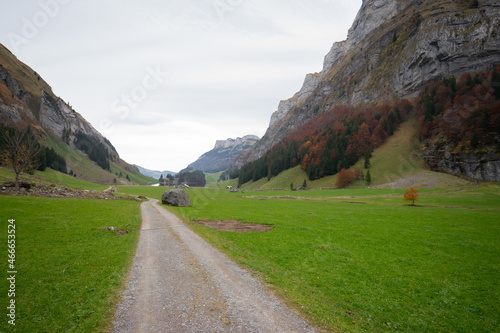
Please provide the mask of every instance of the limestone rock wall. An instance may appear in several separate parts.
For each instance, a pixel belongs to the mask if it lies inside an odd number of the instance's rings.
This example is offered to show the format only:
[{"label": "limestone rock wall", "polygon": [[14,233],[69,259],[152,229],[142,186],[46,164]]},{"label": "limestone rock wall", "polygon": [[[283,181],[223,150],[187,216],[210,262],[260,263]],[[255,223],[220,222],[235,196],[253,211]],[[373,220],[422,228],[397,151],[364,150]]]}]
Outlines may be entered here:
[{"label": "limestone rock wall", "polygon": [[397,0],[364,0],[345,41],[333,44],[331,51],[326,55],[322,72],[307,76],[303,86],[295,96],[280,103],[277,111],[272,115],[270,125],[264,137],[241,160],[241,164],[260,158],[271,147],[317,114],[328,110],[335,105],[357,105],[397,98],[411,98],[421,86],[436,79],[450,74],[458,76],[465,72],[490,70],[494,64],[500,63],[500,2],[493,0],[480,1],[479,8],[470,8],[470,2],[455,0],[442,0],[438,1],[422,0],[401,1]]}]

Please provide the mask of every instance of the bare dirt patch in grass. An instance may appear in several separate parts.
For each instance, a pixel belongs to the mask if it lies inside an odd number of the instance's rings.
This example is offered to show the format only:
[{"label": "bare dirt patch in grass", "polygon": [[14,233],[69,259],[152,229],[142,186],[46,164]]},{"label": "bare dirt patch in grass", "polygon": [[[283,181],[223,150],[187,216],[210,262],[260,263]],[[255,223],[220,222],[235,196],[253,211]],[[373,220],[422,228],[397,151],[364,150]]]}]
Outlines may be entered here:
[{"label": "bare dirt patch in grass", "polygon": [[243,223],[237,220],[193,220],[194,223],[216,229],[224,231],[228,231],[244,233],[249,232],[268,232],[273,230],[273,226],[263,224],[247,223]]}]

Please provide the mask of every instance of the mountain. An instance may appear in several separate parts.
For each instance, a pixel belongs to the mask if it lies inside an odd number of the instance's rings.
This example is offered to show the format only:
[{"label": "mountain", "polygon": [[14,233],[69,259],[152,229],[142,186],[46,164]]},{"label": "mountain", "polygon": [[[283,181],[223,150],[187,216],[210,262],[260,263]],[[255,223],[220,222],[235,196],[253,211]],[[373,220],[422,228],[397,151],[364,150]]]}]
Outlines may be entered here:
[{"label": "mountain", "polygon": [[6,48],[0,44],[0,122],[2,126],[24,128],[29,127],[44,146],[52,149],[66,161],[67,172],[81,179],[105,184],[137,182],[146,182],[150,180],[140,174],[138,169],[121,159],[110,141],[104,137],[88,122],[66,102],[54,94],[51,87],[38,73],[22,62]]},{"label": "mountain", "polygon": [[164,176],[162,177],[166,177],[169,174],[173,175],[177,174],[176,172],[168,171],[169,170],[164,171],[150,170],[135,164],[133,165],[138,168],[139,172],[144,175],[150,177],[157,179],[159,179],[162,174]]},{"label": "mountain", "polygon": [[500,5],[497,0],[474,1],[456,0],[443,0],[439,1],[421,0],[404,1],[394,0],[363,0],[362,6],[356,17],[345,41],[335,43],[325,57],[322,71],[318,73],[308,74],[301,89],[292,98],[280,102],[277,111],[272,115],[269,127],[263,138],[236,163],[236,167],[257,159],[272,147],[315,116],[328,111],[338,105],[369,105],[397,99],[413,98],[425,84],[449,75],[459,76],[468,72],[492,70],[495,64],[500,63]]},{"label": "mountain", "polygon": [[231,165],[232,165],[239,156],[245,153],[255,145],[258,141],[259,137],[252,135],[248,135],[241,138],[222,140],[217,140],[213,149],[199,157],[197,161],[189,164],[188,168],[197,169],[209,173],[213,173],[226,170]]}]

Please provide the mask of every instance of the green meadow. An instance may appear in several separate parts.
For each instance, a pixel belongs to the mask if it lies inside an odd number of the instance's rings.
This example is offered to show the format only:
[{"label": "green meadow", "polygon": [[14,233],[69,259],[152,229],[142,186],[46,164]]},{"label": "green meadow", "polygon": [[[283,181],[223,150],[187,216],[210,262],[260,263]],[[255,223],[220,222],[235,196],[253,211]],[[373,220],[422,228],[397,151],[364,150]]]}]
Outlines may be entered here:
[{"label": "green meadow", "polygon": [[[289,191],[230,193],[224,190],[208,189],[188,189],[193,205],[188,208],[169,208],[188,223],[191,228],[243,266],[253,271],[277,294],[311,323],[329,331],[352,332],[408,331],[413,332],[492,332],[500,330],[500,189],[494,186],[450,190],[438,189],[420,190],[421,198],[416,207],[410,207],[403,200],[403,190],[385,189],[360,189],[293,192]],[[189,221],[203,219],[214,220],[237,219],[243,222],[270,224],[275,227],[271,232],[239,233],[215,230]],[[132,194],[141,194],[160,199],[163,188],[127,187],[120,190]],[[285,197],[301,195],[294,200]]]},{"label": "green meadow", "polygon": [[[414,208],[403,201],[403,189],[355,189],[294,192],[290,191],[250,191],[234,193],[221,189],[188,189],[193,207],[168,207],[195,231],[242,266],[252,271],[269,288],[310,323],[326,331],[341,332],[379,332],[383,331],[428,332],[492,332],[500,330],[500,189],[495,185],[440,189],[418,189],[421,197]],[[0,196],[2,235],[1,253],[5,254],[1,266],[4,271],[8,271],[7,232],[8,219],[16,219],[16,327],[8,325],[5,305],[0,331],[37,332],[103,332],[109,329],[139,237],[140,209],[138,202],[123,200],[60,199]],[[239,233],[215,230],[191,221],[234,219],[271,225],[275,228],[270,232]],[[141,195],[159,199],[166,188],[140,186],[119,186],[119,194]],[[4,278],[0,286],[3,301],[7,304],[9,284]]]},{"label": "green meadow", "polygon": [[[125,278],[136,248],[140,218],[140,208],[137,202],[122,200],[60,199],[0,196],[1,228],[2,241],[0,247],[3,258],[0,266],[3,272],[8,271],[7,242],[8,219],[15,219],[15,270],[17,271],[15,283],[15,297],[8,297],[9,284],[5,277],[1,279],[0,288],[2,303],[0,332],[104,332],[110,325],[113,317],[115,304],[119,301],[119,292],[124,285]],[[16,311],[15,326],[9,324],[6,309],[10,299],[15,299]],[[107,227],[115,227],[113,232]]]}]

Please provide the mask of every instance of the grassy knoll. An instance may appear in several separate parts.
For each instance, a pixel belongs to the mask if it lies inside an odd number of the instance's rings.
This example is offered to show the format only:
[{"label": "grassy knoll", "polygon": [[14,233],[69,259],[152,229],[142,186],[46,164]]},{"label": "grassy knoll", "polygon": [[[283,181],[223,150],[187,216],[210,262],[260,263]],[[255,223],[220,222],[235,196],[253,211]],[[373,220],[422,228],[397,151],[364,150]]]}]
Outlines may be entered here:
[{"label": "grassy knoll", "polygon": [[[144,185],[149,184],[153,184],[158,183],[158,180],[154,179],[154,178],[143,175],[139,172],[129,172],[123,169],[119,166],[113,162],[113,163],[110,164],[110,171],[115,177],[114,179],[116,179],[118,184],[122,183],[120,182],[126,180],[127,175],[132,183]],[[122,178],[118,177],[120,173],[122,174]],[[113,181],[114,184],[114,180]]]},{"label": "grassy knoll", "polygon": [[419,191],[422,195],[417,207],[409,207],[402,199],[403,190],[367,190],[363,189],[301,192],[308,198],[298,199],[271,199],[264,196],[299,194],[291,191],[233,193],[212,189],[189,189],[193,208],[170,208],[185,220],[208,219],[238,219],[244,222],[272,224],[275,228],[272,232],[243,234],[216,230],[190,223],[192,228],[239,263],[261,275],[267,283],[291,305],[297,309],[312,323],[327,329],[354,332],[373,332],[389,330],[439,332],[498,331],[500,327],[500,263],[500,224],[500,191],[495,187],[448,191],[436,189]]},{"label": "grassy knoll", "polygon": [[[21,174],[20,179],[26,181],[32,181],[47,185],[55,184],[53,185],[60,185],[70,189],[81,189],[102,191],[109,187],[109,186],[94,183],[80,179],[74,177],[54,170],[49,168],[44,171],[34,171],[34,175],[25,174]],[[12,170],[4,167],[0,167],[0,183],[15,181],[15,175]]]},{"label": "grassy knoll", "polygon": [[[219,181],[220,175],[221,177],[222,172],[218,172],[216,173],[206,173],[206,187],[222,187],[221,183]],[[226,185],[224,183],[224,189]]]},{"label": "grassy knoll", "polygon": [[[369,163],[371,163],[370,170],[373,185],[394,181],[399,178],[407,172],[415,170],[422,170],[424,163],[419,150],[420,143],[418,141],[417,127],[417,122],[415,118],[411,119],[401,124],[392,136],[387,139],[385,143],[374,151]],[[365,174],[364,166],[364,158],[361,158],[355,166],[361,168]]]},{"label": "grassy knoll", "polygon": [[[16,279],[16,327],[8,326],[6,318],[6,306],[2,307],[2,321],[0,325],[0,331],[37,332],[88,332],[105,331],[112,318],[114,305],[118,301],[117,297],[133,255],[138,237],[137,229],[140,223],[140,209],[136,202],[121,200],[52,199],[46,198],[14,197],[0,196],[0,208],[2,219],[0,233],[3,240],[0,247],[4,257],[0,266],[3,272],[7,271],[7,219],[16,219],[16,258],[15,267],[18,273]],[[7,281],[4,273],[0,287],[3,303],[7,304]],[[118,231],[110,231],[105,229],[112,226]]]}]

